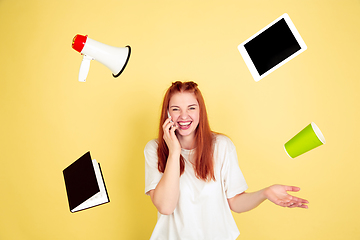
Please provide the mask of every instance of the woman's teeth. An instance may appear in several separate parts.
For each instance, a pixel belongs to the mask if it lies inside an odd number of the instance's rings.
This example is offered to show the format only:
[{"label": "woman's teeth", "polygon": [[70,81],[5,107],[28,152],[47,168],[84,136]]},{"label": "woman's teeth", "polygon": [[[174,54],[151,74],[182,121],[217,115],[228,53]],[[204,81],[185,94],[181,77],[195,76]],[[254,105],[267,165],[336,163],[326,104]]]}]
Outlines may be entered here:
[{"label": "woman's teeth", "polygon": [[187,126],[191,124],[191,122],[179,122],[179,125],[182,126]]}]

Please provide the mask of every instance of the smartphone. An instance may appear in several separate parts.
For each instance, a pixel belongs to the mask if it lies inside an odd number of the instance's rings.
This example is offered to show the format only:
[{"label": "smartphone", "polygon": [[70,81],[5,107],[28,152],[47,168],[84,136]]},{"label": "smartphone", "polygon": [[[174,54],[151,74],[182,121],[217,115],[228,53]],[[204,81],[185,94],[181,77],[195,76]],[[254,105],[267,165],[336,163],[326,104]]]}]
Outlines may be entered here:
[{"label": "smartphone", "polygon": [[[167,113],[169,118],[171,119],[171,116],[168,109]],[[176,125],[174,124],[170,127],[176,127]],[[170,123],[173,123],[172,119],[171,121],[170,119]]]},{"label": "smartphone", "polygon": [[[170,110],[167,111],[168,117],[169,118],[171,118],[169,111]],[[173,122],[171,119],[170,122]]]}]

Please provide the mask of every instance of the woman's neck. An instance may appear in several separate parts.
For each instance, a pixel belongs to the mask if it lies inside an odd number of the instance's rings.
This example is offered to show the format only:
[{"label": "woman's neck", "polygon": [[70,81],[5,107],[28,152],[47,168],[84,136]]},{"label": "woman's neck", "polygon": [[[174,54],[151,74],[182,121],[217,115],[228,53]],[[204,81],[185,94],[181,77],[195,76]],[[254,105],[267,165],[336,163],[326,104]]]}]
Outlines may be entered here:
[{"label": "woman's neck", "polygon": [[181,148],[188,150],[191,150],[195,148],[196,147],[195,144],[195,136],[192,135],[186,136],[177,135],[179,141],[181,146]]}]

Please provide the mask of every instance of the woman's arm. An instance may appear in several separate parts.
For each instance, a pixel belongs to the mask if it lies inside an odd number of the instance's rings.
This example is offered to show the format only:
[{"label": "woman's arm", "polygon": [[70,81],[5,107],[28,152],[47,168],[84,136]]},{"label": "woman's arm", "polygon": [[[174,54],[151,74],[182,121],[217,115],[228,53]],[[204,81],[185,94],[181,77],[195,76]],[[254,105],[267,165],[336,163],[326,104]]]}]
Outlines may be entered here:
[{"label": "woman's arm", "polygon": [[153,203],[160,213],[164,215],[168,215],[173,213],[178,202],[179,196],[180,170],[180,161],[181,147],[179,142],[175,134],[177,127],[172,125],[174,124],[168,118],[165,122],[163,126],[164,131],[164,135],[163,137],[169,149],[169,154],[164,172],[162,177],[155,189],[149,191],[149,194]]},{"label": "woman's arm", "polygon": [[239,213],[248,211],[255,208],[267,199],[279,206],[293,208],[297,207],[304,208],[309,208],[306,204],[310,203],[307,200],[295,197],[288,194],[287,191],[291,191],[296,192],[300,190],[300,188],[291,186],[277,185],[273,185],[269,187],[258,191],[257,192],[247,193],[244,192],[233,197],[227,200],[232,211]]},{"label": "woman's arm", "polygon": [[168,215],[173,213],[178,202],[179,194],[180,165],[179,162],[180,155],[169,155],[164,173],[161,179],[157,185],[155,189],[149,191],[150,196],[153,203],[160,213],[164,215]]}]

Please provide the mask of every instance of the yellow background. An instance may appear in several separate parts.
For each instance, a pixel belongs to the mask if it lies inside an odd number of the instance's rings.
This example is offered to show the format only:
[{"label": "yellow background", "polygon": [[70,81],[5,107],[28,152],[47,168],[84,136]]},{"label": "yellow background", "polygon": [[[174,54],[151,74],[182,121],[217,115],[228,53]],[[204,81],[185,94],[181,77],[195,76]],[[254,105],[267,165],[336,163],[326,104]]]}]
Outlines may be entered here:
[{"label": "yellow background", "polygon": [[[240,166],[252,192],[276,183],[300,186],[302,190],[294,195],[310,200],[309,210],[281,208],[267,201],[249,213],[233,214],[241,234],[238,239],[311,240],[328,239],[360,239],[359,220],[359,131],[360,83],[359,79],[360,55],[360,0],[261,1],[257,0],[181,1],[92,1],[0,0],[0,6],[0,149],[1,158],[0,175],[0,239],[149,239],[156,222],[156,209],[144,192],[144,165],[143,148],[149,140],[156,137],[160,105],[165,90],[174,80],[194,80],[199,84],[206,101],[212,129],[227,134],[237,147]],[[307,45],[308,49],[260,81],[255,83],[236,46],[284,13],[288,13]],[[88,150],[102,167],[111,203],[73,214],[69,212],[62,170]],[[92,39],[116,47],[132,46],[132,53],[128,66],[119,78],[113,78],[109,69],[93,60],[86,83],[80,83],[77,78],[82,56],[70,47],[75,34],[87,34]],[[326,139],[327,144],[291,160],[284,151],[283,144],[312,121],[318,125]]]}]

